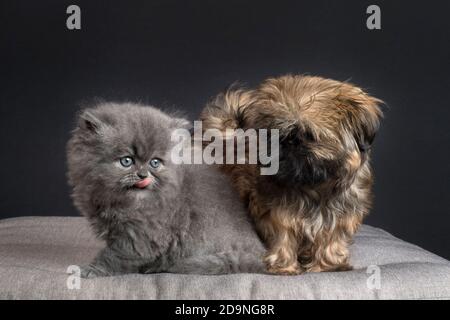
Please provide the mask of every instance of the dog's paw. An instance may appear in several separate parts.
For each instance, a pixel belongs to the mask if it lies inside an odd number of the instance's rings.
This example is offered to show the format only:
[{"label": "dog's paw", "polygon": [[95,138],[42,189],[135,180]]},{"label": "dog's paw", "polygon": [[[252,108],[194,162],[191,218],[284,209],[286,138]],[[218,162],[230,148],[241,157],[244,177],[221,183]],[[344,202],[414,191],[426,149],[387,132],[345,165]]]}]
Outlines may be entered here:
[{"label": "dog's paw", "polygon": [[339,272],[344,271],[352,271],[354,267],[349,264],[342,264],[337,266],[331,271],[334,271]]},{"label": "dog's paw", "polygon": [[350,264],[346,263],[343,264],[322,266],[321,264],[311,265],[304,266],[306,272],[310,272],[314,273],[321,272],[338,272],[349,271],[353,270],[353,268]]},{"label": "dog's paw", "polygon": [[282,263],[275,258],[277,257],[273,255],[269,255],[265,257],[264,261],[266,265],[266,269],[268,273],[282,275],[298,275],[303,273],[304,271],[301,267],[297,260],[291,263]]},{"label": "dog's paw", "polygon": [[291,266],[281,267],[277,266],[273,267],[274,266],[269,266],[267,267],[267,271],[272,274],[283,275],[299,275],[305,272],[298,266],[296,265],[289,265]]}]

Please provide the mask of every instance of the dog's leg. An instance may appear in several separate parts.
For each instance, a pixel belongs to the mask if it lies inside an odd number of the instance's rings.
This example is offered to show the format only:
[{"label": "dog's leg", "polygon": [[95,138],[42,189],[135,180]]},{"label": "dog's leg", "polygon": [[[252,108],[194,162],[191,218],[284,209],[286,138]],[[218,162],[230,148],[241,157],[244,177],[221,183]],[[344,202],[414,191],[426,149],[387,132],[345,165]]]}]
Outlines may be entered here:
[{"label": "dog's leg", "polygon": [[315,272],[338,271],[347,271],[352,269],[349,263],[348,239],[340,237],[332,237],[334,238],[323,242],[314,244],[311,249],[311,256],[308,262],[301,264],[307,272]]},{"label": "dog's leg", "polygon": [[263,235],[263,238],[268,240],[268,251],[264,259],[268,273],[279,274],[294,275],[302,273],[297,255],[298,249],[298,240],[293,228],[296,225],[290,220],[289,215],[285,216],[271,213],[256,222],[260,233]]},{"label": "dog's leg", "polygon": [[308,272],[341,271],[347,271],[352,269],[352,268],[349,262],[349,250],[348,248],[352,240],[353,235],[360,224],[361,219],[358,217],[351,216],[347,217],[343,217],[333,230],[323,229],[318,232],[314,238],[314,242],[306,246],[301,246],[306,250],[299,254],[302,262],[302,266]]}]

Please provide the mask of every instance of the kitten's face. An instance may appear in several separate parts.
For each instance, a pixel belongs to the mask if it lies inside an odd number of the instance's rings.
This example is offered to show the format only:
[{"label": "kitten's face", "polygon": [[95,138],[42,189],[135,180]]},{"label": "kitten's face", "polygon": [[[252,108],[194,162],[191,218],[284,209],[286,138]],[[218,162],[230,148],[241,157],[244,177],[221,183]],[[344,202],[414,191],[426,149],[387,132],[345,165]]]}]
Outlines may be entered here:
[{"label": "kitten's face", "polygon": [[171,131],[182,124],[179,119],[173,119],[156,109],[131,105],[108,105],[86,110],[80,117],[79,124],[68,146],[69,175],[71,184],[76,187],[77,184],[86,185],[99,194],[108,202],[119,201],[123,199],[163,197],[165,193],[172,192],[180,184],[181,174],[181,167],[171,163],[170,154],[172,144],[170,140]]},{"label": "kitten's face", "polygon": [[166,157],[167,153],[166,146],[162,148],[151,144],[149,139],[148,144],[144,144],[134,137],[130,140],[123,136],[123,132],[118,131],[110,143],[106,142],[103,147],[105,148],[101,154],[94,153],[97,157],[97,163],[91,168],[93,173],[95,173],[96,181],[112,191],[120,193],[143,192],[151,190],[159,187],[167,180],[171,180],[170,171],[176,169],[171,167],[170,159]]}]

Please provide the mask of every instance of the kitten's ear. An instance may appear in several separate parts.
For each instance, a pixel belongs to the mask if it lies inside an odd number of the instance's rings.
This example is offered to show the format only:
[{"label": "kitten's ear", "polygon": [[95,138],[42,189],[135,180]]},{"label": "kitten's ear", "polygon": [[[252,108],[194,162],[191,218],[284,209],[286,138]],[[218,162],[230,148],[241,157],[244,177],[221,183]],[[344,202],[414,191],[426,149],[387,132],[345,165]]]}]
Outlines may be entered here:
[{"label": "kitten's ear", "polygon": [[185,119],[181,118],[175,118],[173,123],[173,127],[176,129],[184,129],[191,130],[192,126],[193,127],[191,122]]},{"label": "kitten's ear", "polygon": [[92,111],[88,109],[83,111],[82,111],[80,115],[79,114],[78,124],[79,128],[93,133],[99,133],[100,128],[102,123],[100,119],[96,117]]}]

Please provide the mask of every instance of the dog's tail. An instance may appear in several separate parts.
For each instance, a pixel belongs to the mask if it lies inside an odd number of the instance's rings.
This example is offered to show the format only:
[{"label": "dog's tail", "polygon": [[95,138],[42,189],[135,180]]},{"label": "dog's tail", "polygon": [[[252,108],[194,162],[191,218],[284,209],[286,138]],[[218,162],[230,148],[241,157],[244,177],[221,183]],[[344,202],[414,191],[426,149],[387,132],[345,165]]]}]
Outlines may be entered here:
[{"label": "dog's tail", "polygon": [[253,99],[251,91],[238,88],[234,85],[224,92],[218,95],[209,102],[201,113],[200,118],[202,122],[203,130],[212,129],[219,129],[225,135],[227,129],[233,129],[244,128],[245,109],[251,104]]}]

